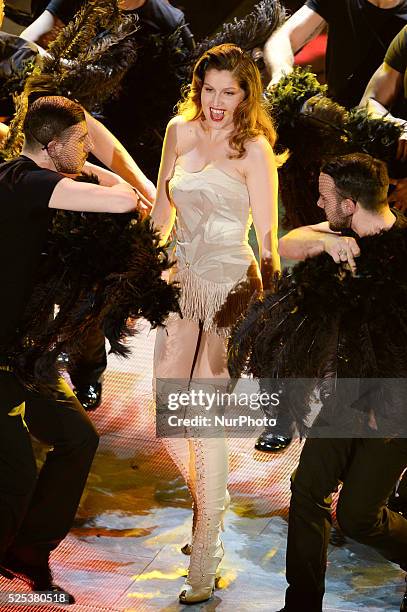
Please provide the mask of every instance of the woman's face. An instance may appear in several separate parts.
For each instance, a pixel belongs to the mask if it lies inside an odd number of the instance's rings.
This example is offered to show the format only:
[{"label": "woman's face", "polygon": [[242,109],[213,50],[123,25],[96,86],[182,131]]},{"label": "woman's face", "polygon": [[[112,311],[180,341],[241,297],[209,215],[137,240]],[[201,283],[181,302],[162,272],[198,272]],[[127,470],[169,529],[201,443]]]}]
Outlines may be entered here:
[{"label": "woman's face", "polygon": [[217,129],[222,129],[233,126],[233,115],[236,108],[244,98],[245,94],[230,71],[223,70],[210,69],[206,71],[203,85],[201,93],[201,99],[202,109],[208,126]]}]

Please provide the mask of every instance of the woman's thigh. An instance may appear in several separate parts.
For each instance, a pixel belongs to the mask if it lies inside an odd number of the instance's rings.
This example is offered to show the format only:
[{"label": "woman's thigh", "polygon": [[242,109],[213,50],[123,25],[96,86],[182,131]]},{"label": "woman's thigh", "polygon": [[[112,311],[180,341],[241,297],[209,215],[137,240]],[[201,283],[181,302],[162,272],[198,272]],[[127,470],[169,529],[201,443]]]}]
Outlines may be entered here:
[{"label": "woman's thigh", "polygon": [[200,342],[193,374],[193,378],[204,379],[210,379],[214,378],[221,379],[229,379],[227,364],[227,339],[214,333],[203,332],[201,338]]},{"label": "woman's thigh", "polygon": [[193,321],[176,317],[169,319],[165,327],[160,327],[157,331],[154,352],[154,378],[167,379],[188,379],[190,378],[199,339],[199,324]]}]

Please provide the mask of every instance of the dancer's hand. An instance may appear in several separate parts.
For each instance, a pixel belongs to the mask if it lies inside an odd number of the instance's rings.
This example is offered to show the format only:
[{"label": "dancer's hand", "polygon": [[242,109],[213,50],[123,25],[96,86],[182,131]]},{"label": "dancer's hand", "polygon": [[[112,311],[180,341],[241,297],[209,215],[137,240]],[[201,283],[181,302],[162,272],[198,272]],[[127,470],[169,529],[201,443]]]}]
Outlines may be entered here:
[{"label": "dancer's hand", "polygon": [[143,194],[148,201],[148,202],[150,209],[151,209],[153,205],[156,198],[156,187],[153,182],[148,179],[147,179],[143,185],[139,187],[139,191]]},{"label": "dancer's hand", "polygon": [[137,210],[141,213],[142,217],[143,218],[150,214],[152,207],[150,202],[141,192],[134,188],[133,189],[137,199]]},{"label": "dancer's hand", "polygon": [[353,275],[356,271],[356,267],[355,258],[360,255],[360,249],[355,239],[351,237],[347,237],[331,234],[326,234],[323,236],[324,246],[324,250],[333,258],[336,263],[348,263]]}]

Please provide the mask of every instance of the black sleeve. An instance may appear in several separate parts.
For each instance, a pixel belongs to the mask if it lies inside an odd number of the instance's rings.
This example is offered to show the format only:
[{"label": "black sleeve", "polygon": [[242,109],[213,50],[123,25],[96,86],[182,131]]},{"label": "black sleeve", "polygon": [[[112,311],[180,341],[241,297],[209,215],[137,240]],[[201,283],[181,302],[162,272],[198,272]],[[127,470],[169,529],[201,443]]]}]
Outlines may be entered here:
[{"label": "black sleeve", "polygon": [[47,12],[48,11],[56,17],[58,17],[65,25],[73,18],[75,14],[81,7],[84,3],[84,0],[51,0],[46,7]]},{"label": "black sleeve", "polygon": [[[331,17],[330,3],[332,3],[332,0],[306,0],[305,5],[319,15],[328,22],[330,21]],[[338,0],[334,0],[334,4]]]},{"label": "black sleeve", "polygon": [[30,167],[29,171],[22,171],[17,180],[16,185],[21,194],[23,202],[27,202],[30,209],[30,216],[36,216],[49,207],[49,203],[56,185],[65,177],[61,174],[50,170],[38,167]]},{"label": "black sleeve", "polygon": [[384,60],[385,63],[395,70],[403,74],[404,74],[407,68],[407,26],[405,26],[393,40],[390,45],[386,53]]}]

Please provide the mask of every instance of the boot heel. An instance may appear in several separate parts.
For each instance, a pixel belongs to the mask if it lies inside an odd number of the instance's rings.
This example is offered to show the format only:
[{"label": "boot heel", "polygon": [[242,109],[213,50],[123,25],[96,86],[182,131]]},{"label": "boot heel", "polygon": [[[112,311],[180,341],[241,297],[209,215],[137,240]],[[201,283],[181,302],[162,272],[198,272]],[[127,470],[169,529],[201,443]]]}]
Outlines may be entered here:
[{"label": "boot heel", "polygon": [[[188,578],[179,596],[180,603],[187,604],[200,603],[208,600],[212,595],[216,586],[220,579],[220,575],[218,571],[218,567],[224,555],[224,550],[222,542],[219,543],[213,557],[207,558],[208,565],[207,570],[207,574],[201,575],[197,578],[195,574],[196,569],[190,567]],[[194,574],[194,579],[192,582],[192,574]]]}]

